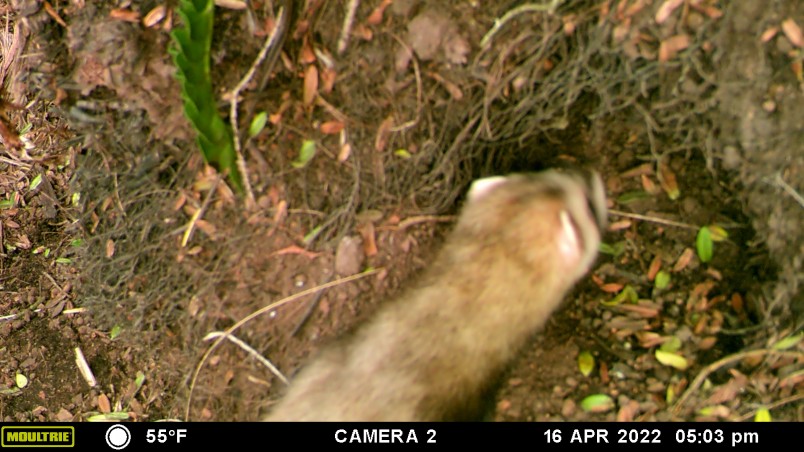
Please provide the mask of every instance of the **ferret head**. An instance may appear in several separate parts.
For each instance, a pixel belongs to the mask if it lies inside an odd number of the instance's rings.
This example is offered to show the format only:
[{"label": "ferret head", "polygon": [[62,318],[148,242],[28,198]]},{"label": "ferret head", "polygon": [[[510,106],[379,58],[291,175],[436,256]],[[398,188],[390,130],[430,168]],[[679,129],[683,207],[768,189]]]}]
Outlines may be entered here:
[{"label": "ferret head", "polygon": [[[540,249],[538,254],[530,254],[536,259],[557,258],[557,263],[574,281],[588,270],[597,255],[601,239],[601,230],[606,226],[607,216],[603,184],[599,174],[550,170],[539,173],[492,177],[476,180],[468,191],[468,198],[461,220],[477,234],[478,239],[495,241],[493,234],[502,231],[516,236],[507,239],[519,239],[522,247],[553,247],[548,250]],[[498,240],[506,240],[505,236]]]}]

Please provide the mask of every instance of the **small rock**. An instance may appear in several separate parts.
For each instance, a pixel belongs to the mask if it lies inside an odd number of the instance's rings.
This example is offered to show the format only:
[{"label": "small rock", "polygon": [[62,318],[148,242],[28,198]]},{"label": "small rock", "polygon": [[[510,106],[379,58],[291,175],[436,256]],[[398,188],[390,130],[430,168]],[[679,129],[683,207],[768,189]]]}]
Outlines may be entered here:
[{"label": "small rock", "polygon": [[341,241],[338,246],[335,257],[335,272],[341,275],[352,275],[360,272],[366,255],[363,253],[362,240],[359,236],[346,236]]}]

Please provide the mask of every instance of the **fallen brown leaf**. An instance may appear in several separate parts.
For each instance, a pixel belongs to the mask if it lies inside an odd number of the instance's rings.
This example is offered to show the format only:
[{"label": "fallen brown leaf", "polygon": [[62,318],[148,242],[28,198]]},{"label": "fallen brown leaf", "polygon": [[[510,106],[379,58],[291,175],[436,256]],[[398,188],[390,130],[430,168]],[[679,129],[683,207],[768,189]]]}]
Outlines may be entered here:
[{"label": "fallen brown leaf", "polygon": [[617,414],[616,419],[617,422],[630,422],[634,420],[635,416],[638,413],[640,404],[634,400],[629,400],[626,404],[621,407]]},{"label": "fallen brown leaf", "polygon": [[292,245],[285,248],[279,250],[271,254],[274,255],[282,255],[293,254],[302,255],[310,259],[318,257],[321,253],[315,253],[295,245]]},{"label": "fallen brown leaf", "polygon": [[661,24],[665,22],[673,12],[676,9],[684,3],[684,0],[666,0],[659,8],[655,16],[655,20],[657,24]]},{"label": "fallen brown leaf", "polygon": [[45,10],[47,14],[57,22],[61,26],[66,28],[67,26],[66,22],[61,18],[57,12],[47,0],[43,4]]},{"label": "fallen brown leaf", "polygon": [[306,66],[304,74],[303,101],[303,106],[311,106],[318,94],[318,68],[313,64]]},{"label": "fallen brown leaf", "polygon": [[607,293],[617,293],[621,291],[623,289],[624,285],[619,283],[607,283],[600,286],[601,290]]},{"label": "fallen brown leaf", "polygon": [[393,116],[388,116],[379,126],[376,134],[374,146],[377,151],[381,152],[385,150],[390,132],[393,125]]},{"label": "fallen brown leaf", "polygon": [[794,19],[791,18],[786,20],[781,23],[781,27],[785,35],[790,41],[793,45],[800,48],[804,46],[804,35],[801,29]]},{"label": "fallen brown leaf", "polygon": [[144,17],[142,21],[143,26],[148,28],[152,27],[160,22],[165,18],[167,10],[166,5],[160,4],[149,11]]},{"label": "fallen brown leaf", "polygon": [[392,4],[392,0],[383,0],[371,13],[365,22],[370,25],[379,25],[382,21],[384,12],[387,7]]},{"label": "fallen brown leaf", "polygon": [[661,42],[659,48],[658,61],[663,62],[669,61],[675,57],[679,51],[686,49],[690,44],[690,39],[688,35],[684,34],[680,34],[671,37]]},{"label": "fallen brown leaf", "polygon": [[97,399],[99,411],[103,413],[110,413],[111,411],[111,406],[110,401],[106,395],[104,394],[100,394]]},{"label": "fallen brown leaf", "polygon": [[110,11],[109,16],[112,19],[133,23],[139,23],[140,19],[140,13],[126,8],[118,8]]},{"label": "fallen brown leaf", "polygon": [[673,272],[679,272],[688,266],[695,254],[694,250],[688,247],[689,248],[685,248],[681,255],[676,262],[672,269]]},{"label": "fallen brown leaf", "polygon": [[329,121],[322,123],[320,127],[320,131],[325,134],[337,134],[341,132],[344,128],[344,123],[337,121]]},{"label": "fallen brown leaf", "polygon": [[363,239],[364,254],[368,257],[374,256],[378,254],[378,250],[376,242],[376,236],[374,224],[370,222],[367,222],[358,227],[358,231],[361,235]]},{"label": "fallen brown leaf", "polygon": [[649,281],[654,281],[654,280],[662,265],[662,261],[659,256],[655,256],[650,265],[648,271],[647,277]]},{"label": "fallen brown leaf", "polygon": [[765,43],[769,41],[775,37],[778,33],[779,31],[779,27],[773,27],[769,28],[763,32],[760,38],[761,42]]}]

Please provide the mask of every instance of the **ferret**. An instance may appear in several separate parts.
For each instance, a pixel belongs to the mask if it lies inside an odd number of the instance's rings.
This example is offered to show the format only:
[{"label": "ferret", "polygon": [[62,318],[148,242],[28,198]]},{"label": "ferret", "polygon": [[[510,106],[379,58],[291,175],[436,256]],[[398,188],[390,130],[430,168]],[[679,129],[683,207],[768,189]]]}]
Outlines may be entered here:
[{"label": "ferret", "polygon": [[433,263],[410,289],[382,308],[353,334],[324,348],[292,381],[287,393],[267,415],[266,421],[436,421],[481,419],[488,407],[489,394],[508,363],[535,332],[540,329],[574,284],[587,272],[596,257],[606,216],[605,196],[600,176],[550,170],[539,173],[485,178],[473,182],[455,226]]}]

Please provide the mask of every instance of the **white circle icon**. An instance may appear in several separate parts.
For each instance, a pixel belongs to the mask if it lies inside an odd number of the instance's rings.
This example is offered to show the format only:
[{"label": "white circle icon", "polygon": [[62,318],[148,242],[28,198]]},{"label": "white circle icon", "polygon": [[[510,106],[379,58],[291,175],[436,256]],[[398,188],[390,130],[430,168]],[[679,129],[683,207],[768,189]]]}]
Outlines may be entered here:
[{"label": "white circle icon", "polygon": [[131,438],[131,433],[123,424],[117,424],[110,427],[107,431],[105,437],[108,446],[115,450],[121,450],[129,445]]}]

